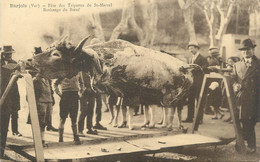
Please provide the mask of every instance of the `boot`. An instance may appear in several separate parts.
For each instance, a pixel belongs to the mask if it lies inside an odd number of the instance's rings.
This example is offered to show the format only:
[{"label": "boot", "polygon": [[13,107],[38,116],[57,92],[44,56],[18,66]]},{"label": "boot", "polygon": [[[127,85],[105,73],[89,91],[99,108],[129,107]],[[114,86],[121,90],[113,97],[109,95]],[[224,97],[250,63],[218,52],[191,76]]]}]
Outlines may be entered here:
[{"label": "boot", "polygon": [[60,128],[59,129],[59,142],[63,142],[63,137],[64,129]]},{"label": "boot", "polygon": [[46,132],[42,131],[41,131],[42,145],[43,147],[47,147],[47,144],[45,142],[44,133]]},{"label": "boot", "polygon": [[76,145],[80,145],[81,143],[81,142],[77,133],[77,127],[76,126],[72,126],[72,128],[74,139],[74,144]]}]

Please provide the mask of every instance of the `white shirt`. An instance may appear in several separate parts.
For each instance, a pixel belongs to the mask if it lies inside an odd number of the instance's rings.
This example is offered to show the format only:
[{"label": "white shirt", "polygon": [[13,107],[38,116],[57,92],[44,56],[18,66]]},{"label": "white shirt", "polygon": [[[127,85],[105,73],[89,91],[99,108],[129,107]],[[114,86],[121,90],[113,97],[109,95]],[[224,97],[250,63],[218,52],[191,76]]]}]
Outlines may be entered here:
[{"label": "white shirt", "polygon": [[248,67],[251,66],[252,60],[252,58],[244,58],[246,66]]},{"label": "white shirt", "polygon": [[192,56],[191,63],[193,64],[197,57],[198,57],[199,53],[199,51],[194,55]]}]

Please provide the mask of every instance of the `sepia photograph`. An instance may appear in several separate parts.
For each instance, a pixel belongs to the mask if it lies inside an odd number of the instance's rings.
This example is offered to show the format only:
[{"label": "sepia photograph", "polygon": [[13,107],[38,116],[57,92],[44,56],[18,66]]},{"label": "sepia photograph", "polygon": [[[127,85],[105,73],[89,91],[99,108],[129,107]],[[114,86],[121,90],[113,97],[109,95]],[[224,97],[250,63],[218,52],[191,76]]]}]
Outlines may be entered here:
[{"label": "sepia photograph", "polygon": [[1,55],[0,120],[0,146],[1,150],[0,161],[109,161],[113,162],[190,161],[260,161],[260,0],[1,0],[0,5],[0,51]]}]

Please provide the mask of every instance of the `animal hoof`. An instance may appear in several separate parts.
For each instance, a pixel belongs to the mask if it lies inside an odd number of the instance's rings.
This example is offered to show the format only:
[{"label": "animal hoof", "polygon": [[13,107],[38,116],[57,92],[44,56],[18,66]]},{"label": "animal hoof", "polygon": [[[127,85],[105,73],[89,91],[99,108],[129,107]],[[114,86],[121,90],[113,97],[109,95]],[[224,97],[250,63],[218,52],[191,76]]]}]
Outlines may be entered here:
[{"label": "animal hoof", "polygon": [[134,127],[130,127],[129,125],[129,130],[134,130]]},{"label": "animal hoof", "polygon": [[167,126],[167,124],[163,124],[162,127],[162,128],[166,128]]},{"label": "animal hoof", "polygon": [[150,129],[155,128],[155,124],[150,124],[149,127]]},{"label": "animal hoof", "polygon": [[172,131],[173,129],[171,124],[167,126],[168,130],[168,131]]},{"label": "animal hoof", "polygon": [[125,121],[120,125],[119,124],[118,128],[126,128],[126,126],[127,122]]},{"label": "animal hoof", "polygon": [[118,127],[118,125],[119,124],[115,123],[114,122],[113,127]]},{"label": "animal hoof", "polygon": [[163,124],[163,120],[160,121],[156,124],[161,125]]},{"label": "animal hoof", "polygon": [[148,121],[144,123],[141,127],[141,128],[145,128],[149,126],[150,122],[151,121]]},{"label": "animal hoof", "polygon": [[113,118],[111,118],[109,122],[109,124],[112,124],[113,120]]}]

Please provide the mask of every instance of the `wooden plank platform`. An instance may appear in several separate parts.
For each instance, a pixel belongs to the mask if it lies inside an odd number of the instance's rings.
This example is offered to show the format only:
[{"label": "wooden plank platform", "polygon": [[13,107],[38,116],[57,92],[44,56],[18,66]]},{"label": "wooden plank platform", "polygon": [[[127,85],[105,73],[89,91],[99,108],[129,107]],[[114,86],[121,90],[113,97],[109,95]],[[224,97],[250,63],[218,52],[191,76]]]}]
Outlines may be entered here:
[{"label": "wooden plank platform", "polygon": [[[193,147],[204,146],[213,146],[223,144],[223,141],[215,138],[207,137],[202,135],[196,134],[179,134],[177,135],[171,134],[169,135],[164,135],[156,137],[152,136],[145,138],[136,138],[128,139],[118,138],[114,140],[109,140],[105,141],[95,140],[95,142],[87,143],[84,140],[82,145],[57,145],[44,148],[44,158],[48,160],[55,160],[78,159],[82,159],[86,160],[95,158],[94,159],[127,155],[132,154],[141,154],[156,153],[165,151],[170,149],[172,150],[176,149]],[[26,156],[30,159],[34,159],[35,155],[35,150],[31,147],[27,148],[21,147],[23,148],[16,148],[16,150]]]}]

